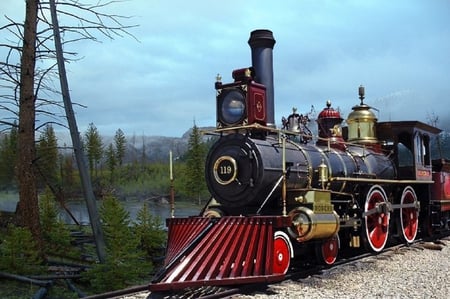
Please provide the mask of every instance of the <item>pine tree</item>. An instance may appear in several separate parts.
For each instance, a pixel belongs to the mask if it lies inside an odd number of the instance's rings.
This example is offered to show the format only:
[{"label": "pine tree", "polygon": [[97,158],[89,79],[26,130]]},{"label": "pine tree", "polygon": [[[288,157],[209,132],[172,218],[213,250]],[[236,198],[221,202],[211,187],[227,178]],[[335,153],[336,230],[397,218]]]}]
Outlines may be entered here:
[{"label": "pine tree", "polygon": [[106,151],[106,162],[108,169],[110,173],[110,183],[113,184],[114,182],[114,175],[117,164],[117,157],[114,149],[113,144],[109,144],[108,148]]},{"label": "pine tree", "polygon": [[39,175],[38,178],[41,183],[41,187],[46,185],[55,186],[58,181],[58,156],[57,139],[53,128],[51,125],[47,125],[43,132],[40,136],[39,141],[37,147],[37,161],[38,171]]},{"label": "pine tree", "polygon": [[74,159],[72,155],[62,155],[60,160],[61,174],[60,173],[61,179],[61,184],[65,192],[69,192],[74,190],[75,184],[74,162]]},{"label": "pine tree", "polygon": [[98,165],[101,160],[103,153],[103,148],[102,139],[97,129],[93,123],[90,123],[88,128],[85,134],[85,140],[84,145],[86,149],[90,172],[92,177],[97,177]]},{"label": "pine tree", "polygon": [[199,205],[201,201],[201,194],[206,191],[206,185],[204,180],[206,147],[202,141],[202,137],[200,131],[196,125],[194,124],[188,143],[187,161],[186,162],[187,165],[186,170],[186,188],[188,196],[199,199],[198,200]]},{"label": "pine tree", "polygon": [[124,288],[129,285],[135,284],[142,277],[148,276],[151,269],[151,264],[143,262],[145,254],[139,247],[140,240],[134,235],[130,226],[131,221],[129,213],[124,209],[119,200],[111,196],[107,196],[102,202],[100,209],[100,214],[106,242],[106,259],[104,263],[96,265],[84,274],[85,279],[89,281],[95,291],[101,292]]},{"label": "pine tree", "polygon": [[150,212],[146,203],[144,203],[141,209],[138,211],[134,227],[137,237],[140,242],[139,247],[147,253],[148,257],[156,257],[161,254],[161,249],[164,244],[166,239],[166,234],[163,229],[163,224],[160,218],[152,215]]},{"label": "pine tree", "polygon": [[17,126],[13,125],[9,133],[10,134],[5,134],[0,142],[0,183],[3,187],[10,188],[17,184],[16,165],[17,167]]},{"label": "pine tree", "polygon": [[68,227],[58,217],[58,209],[54,197],[49,189],[47,187],[44,193],[40,200],[40,218],[41,222],[44,252],[48,255],[52,255],[75,258],[79,256],[79,253],[74,248],[71,243],[72,241]]},{"label": "pine tree", "polygon": [[115,147],[116,151],[116,156],[117,162],[119,166],[122,166],[124,157],[125,157],[126,147],[126,138],[122,130],[119,128],[116,132],[114,138]]},{"label": "pine tree", "polygon": [[0,244],[0,270],[18,274],[36,274],[44,270],[41,268],[42,260],[39,254],[37,243],[35,242],[29,229],[24,227],[17,227],[10,225]]}]

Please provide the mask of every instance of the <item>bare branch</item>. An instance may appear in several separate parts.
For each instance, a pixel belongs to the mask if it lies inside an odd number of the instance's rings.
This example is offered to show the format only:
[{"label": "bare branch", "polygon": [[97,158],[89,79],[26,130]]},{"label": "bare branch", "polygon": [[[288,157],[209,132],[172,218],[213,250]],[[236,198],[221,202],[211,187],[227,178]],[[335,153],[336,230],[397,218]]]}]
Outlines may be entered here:
[{"label": "bare branch", "polygon": [[[120,37],[130,37],[137,41],[139,40],[127,30],[139,26],[126,24],[132,17],[108,13],[107,8],[114,4],[126,2],[121,0],[115,0],[107,1],[99,0],[92,4],[84,4],[77,0],[59,0],[57,8],[57,13],[64,24],[59,28],[63,39],[65,61],[70,62],[82,59],[76,52],[68,50],[69,46],[77,42],[87,40],[101,42],[102,37],[113,39]],[[37,115],[54,118],[64,117],[63,113],[58,113],[54,111],[63,108],[62,102],[53,99],[60,98],[61,92],[52,85],[57,75],[54,62],[55,56],[53,30],[52,23],[50,19],[50,4],[48,0],[39,2],[37,18],[38,22],[35,57],[38,63],[35,69],[35,103]],[[20,60],[22,53],[22,42],[24,38],[24,24],[5,16],[9,23],[0,27],[0,31],[6,33],[6,43],[1,43],[0,48],[7,49],[6,55],[0,63],[0,88],[10,91],[12,93],[3,92],[0,96],[0,109],[7,114],[11,114],[11,120],[18,121],[20,79]],[[0,126],[11,125],[12,121],[3,117]],[[83,108],[88,107],[79,103],[72,103]],[[47,61],[52,61],[49,67]],[[42,63],[43,67],[39,67],[39,63]]]},{"label": "bare branch", "polygon": [[66,129],[68,129],[68,126],[62,123],[58,122],[50,121],[46,121],[48,122],[45,122],[36,128],[36,131],[38,131],[42,128],[48,125],[53,124],[58,126],[63,127]]}]

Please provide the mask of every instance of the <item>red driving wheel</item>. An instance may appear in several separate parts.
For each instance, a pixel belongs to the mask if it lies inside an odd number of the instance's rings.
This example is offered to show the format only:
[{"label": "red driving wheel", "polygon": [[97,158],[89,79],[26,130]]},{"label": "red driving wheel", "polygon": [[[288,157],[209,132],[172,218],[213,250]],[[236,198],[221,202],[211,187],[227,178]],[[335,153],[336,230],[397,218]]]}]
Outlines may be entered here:
[{"label": "red driving wheel", "polygon": [[[400,213],[400,220],[403,236],[407,243],[412,243],[417,235],[418,229],[418,210],[415,205],[417,202],[417,198],[415,193],[412,187],[408,186],[403,191],[400,204],[401,204]],[[404,207],[402,205],[413,205],[415,206]]]},{"label": "red driving wheel", "polygon": [[316,252],[316,253],[319,263],[326,265],[330,265],[334,264],[337,259],[338,254],[340,245],[339,235],[336,235],[329,239],[328,239],[317,245]]},{"label": "red driving wheel", "polygon": [[288,270],[290,265],[291,253],[291,245],[288,237],[285,233],[281,232],[276,232],[274,238],[273,264],[273,274],[285,274]]},{"label": "red driving wheel", "polygon": [[387,242],[388,237],[390,214],[383,205],[387,202],[387,197],[382,187],[374,184],[367,194],[365,205],[364,227],[366,243],[370,246],[368,247],[375,252],[379,252],[383,250]]}]

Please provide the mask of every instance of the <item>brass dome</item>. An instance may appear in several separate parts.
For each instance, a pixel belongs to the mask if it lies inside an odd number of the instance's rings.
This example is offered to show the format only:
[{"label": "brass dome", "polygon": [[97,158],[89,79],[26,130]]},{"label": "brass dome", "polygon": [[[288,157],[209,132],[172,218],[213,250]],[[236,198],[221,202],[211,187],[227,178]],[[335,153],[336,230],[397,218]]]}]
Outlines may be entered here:
[{"label": "brass dome", "polygon": [[352,107],[353,111],[349,114],[347,119],[347,123],[355,121],[371,121],[376,122],[377,118],[374,113],[370,110],[371,107],[367,105],[364,104],[362,105]]},{"label": "brass dome", "polygon": [[348,125],[348,142],[361,143],[374,143],[378,142],[375,129],[377,121],[377,117],[375,115],[371,110],[371,107],[363,103],[364,95],[364,89],[362,86],[358,89],[360,90],[360,97],[361,103],[351,108],[353,111],[349,114],[346,121]]}]

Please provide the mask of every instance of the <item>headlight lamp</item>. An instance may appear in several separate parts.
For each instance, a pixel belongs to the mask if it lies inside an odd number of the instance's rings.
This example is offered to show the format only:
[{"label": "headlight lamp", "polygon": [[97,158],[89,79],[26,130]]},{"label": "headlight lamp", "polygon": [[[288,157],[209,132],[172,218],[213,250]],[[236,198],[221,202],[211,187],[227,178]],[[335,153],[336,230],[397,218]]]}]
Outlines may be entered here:
[{"label": "headlight lamp", "polygon": [[218,99],[218,106],[219,120],[224,124],[228,126],[242,123],[246,116],[246,95],[242,90],[235,88],[227,90],[224,90]]}]

